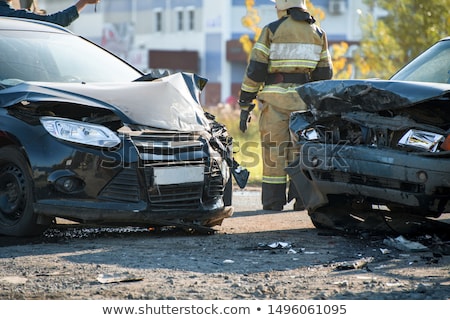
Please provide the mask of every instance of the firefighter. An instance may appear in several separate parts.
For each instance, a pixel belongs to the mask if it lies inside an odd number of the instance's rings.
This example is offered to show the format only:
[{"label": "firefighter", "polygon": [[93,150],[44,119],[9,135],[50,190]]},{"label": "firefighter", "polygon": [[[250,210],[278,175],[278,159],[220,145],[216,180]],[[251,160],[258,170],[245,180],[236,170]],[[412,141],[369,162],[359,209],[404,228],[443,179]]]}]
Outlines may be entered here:
[{"label": "firefighter", "polygon": [[276,5],[278,19],[263,27],[260,37],[253,47],[243,80],[239,100],[240,110],[240,131],[245,132],[250,119],[251,112],[255,106],[254,99],[258,99],[261,103],[261,109],[259,121],[259,127],[262,151],[263,168],[262,187],[262,204],[264,210],[281,211],[286,203],[296,198],[294,210],[304,210],[304,205],[294,185],[288,182],[287,174],[284,169],[294,156],[289,128],[289,120],[291,112],[296,111],[306,110],[306,106],[294,89],[298,86],[311,81],[331,79],[333,74],[331,58],[328,49],[328,44],[326,34],[320,27],[315,24],[315,20],[307,11],[305,0],[272,0]]}]

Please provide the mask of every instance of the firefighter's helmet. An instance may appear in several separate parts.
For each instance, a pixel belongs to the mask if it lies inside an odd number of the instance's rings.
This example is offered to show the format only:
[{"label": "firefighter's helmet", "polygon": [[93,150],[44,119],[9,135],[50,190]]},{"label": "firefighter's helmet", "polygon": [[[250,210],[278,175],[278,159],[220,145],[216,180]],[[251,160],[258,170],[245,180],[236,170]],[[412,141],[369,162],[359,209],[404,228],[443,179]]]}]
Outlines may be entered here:
[{"label": "firefighter's helmet", "polygon": [[278,10],[286,10],[290,8],[301,8],[306,10],[306,5],[305,0],[270,0],[275,3]]}]

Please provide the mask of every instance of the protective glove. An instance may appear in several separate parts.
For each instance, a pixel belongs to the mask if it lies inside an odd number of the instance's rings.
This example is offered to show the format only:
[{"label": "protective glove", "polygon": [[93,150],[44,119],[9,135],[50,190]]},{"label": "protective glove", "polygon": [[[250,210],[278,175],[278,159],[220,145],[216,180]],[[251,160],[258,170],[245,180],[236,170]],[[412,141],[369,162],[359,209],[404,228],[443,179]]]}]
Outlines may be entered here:
[{"label": "protective glove", "polygon": [[241,110],[240,115],[240,122],[239,127],[241,131],[241,132],[245,133],[248,127],[247,128],[247,123],[249,123],[251,119],[250,112],[254,109],[255,105],[253,103],[249,103],[243,104],[240,103]]}]

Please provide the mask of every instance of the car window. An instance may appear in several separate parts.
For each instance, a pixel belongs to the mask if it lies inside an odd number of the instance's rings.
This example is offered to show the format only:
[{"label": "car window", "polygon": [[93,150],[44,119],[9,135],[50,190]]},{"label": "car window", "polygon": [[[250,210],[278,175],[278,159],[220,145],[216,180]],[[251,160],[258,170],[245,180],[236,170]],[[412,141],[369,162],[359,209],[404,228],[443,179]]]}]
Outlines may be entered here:
[{"label": "car window", "polygon": [[391,78],[392,80],[413,81],[425,82],[446,83],[450,83],[450,41],[441,41],[420,55],[410,63],[400,70]]},{"label": "car window", "polygon": [[139,78],[142,74],[126,63],[93,44],[77,36],[71,34],[49,33],[40,32],[1,30],[0,35],[0,80],[13,79],[28,81],[67,82],[127,82]]}]

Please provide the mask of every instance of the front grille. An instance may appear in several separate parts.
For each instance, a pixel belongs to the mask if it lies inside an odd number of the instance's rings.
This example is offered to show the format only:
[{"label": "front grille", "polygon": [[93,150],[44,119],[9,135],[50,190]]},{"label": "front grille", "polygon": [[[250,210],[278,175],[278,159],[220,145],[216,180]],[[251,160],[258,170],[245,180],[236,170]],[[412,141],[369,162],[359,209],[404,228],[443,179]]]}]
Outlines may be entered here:
[{"label": "front grille", "polygon": [[139,185],[138,178],[136,173],[136,169],[132,168],[125,168],[113,178],[111,182],[103,189],[99,196],[100,199],[107,200],[119,201],[132,202],[138,202],[140,199]]},{"label": "front grille", "polygon": [[315,170],[313,173],[316,179],[323,181],[337,182],[360,185],[389,189],[403,191],[403,192],[420,193],[424,191],[424,186],[420,184],[402,181],[394,179],[385,178],[358,174],[335,171],[327,171]]},{"label": "front grille", "polygon": [[[126,202],[138,202],[145,199],[145,190],[152,211],[189,210],[198,210],[202,204],[223,195],[224,187],[220,158],[210,158],[210,147],[207,141],[195,134],[171,132],[150,132],[143,131],[129,137],[138,152],[140,161],[137,168],[125,168],[115,176],[99,195],[99,199]],[[185,183],[171,184],[178,179],[171,178],[159,180],[158,186],[156,182],[154,170],[158,167],[160,172],[164,172],[164,167],[190,169],[179,172],[193,173],[194,178],[190,180],[184,179]],[[198,175],[202,172],[201,168],[205,169],[203,177]],[[195,177],[194,168],[200,168]],[[171,177],[170,173],[162,176]],[[139,172],[143,173],[141,181]]]},{"label": "front grille", "polygon": [[223,179],[221,171],[220,166],[216,159],[211,159],[210,172],[208,173],[210,178],[209,183],[207,187],[207,192],[209,197],[213,197],[222,196],[224,188]]},{"label": "front grille", "polygon": [[180,185],[158,186],[148,189],[148,195],[153,211],[165,211],[182,209],[180,210],[189,210],[198,209],[200,205],[202,196],[203,188],[203,184],[189,184],[187,185]]},{"label": "front grille", "polygon": [[[196,134],[173,132],[144,132],[137,136],[132,136],[131,139],[139,153],[140,163],[140,167],[143,168],[147,187],[148,198],[153,211],[185,210],[195,210],[199,208],[202,202],[222,195],[224,186],[219,164],[217,160],[210,158],[210,148],[207,141],[203,138]],[[153,168],[170,167],[200,167],[204,167],[204,181],[164,185],[156,185],[154,182],[153,173]]]},{"label": "front grille", "polygon": [[189,161],[200,160],[206,157],[205,148],[206,142],[200,139],[199,135],[184,133],[175,133],[170,132],[166,133],[147,133],[137,136],[131,138],[139,153],[139,156],[143,164],[167,165],[167,163],[181,161]]}]

